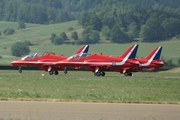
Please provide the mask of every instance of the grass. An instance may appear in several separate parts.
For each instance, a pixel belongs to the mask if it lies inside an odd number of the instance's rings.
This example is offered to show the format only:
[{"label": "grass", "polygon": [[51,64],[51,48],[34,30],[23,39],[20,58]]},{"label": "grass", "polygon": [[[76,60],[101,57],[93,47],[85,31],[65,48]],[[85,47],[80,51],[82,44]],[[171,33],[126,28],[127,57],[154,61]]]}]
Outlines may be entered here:
[{"label": "grass", "polygon": [[[152,103],[150,102],[157,103],[179,103],[180,99],[180,88],[179,90],[180,83],[179,79],[180,75],[176,73],[167,72],[151,73],[136,73],[134,77],[125,77],[121,74],[115,72],[111,72],[107,73],[107,76],[103,77],[95,77],[91,72],[73,71],[69,71],[69,74],[65,75],[61,72],[59,76],[51,76],[43,71],[25,71],[21,74],[14,70],[10,71],[1,71],[0,76],[0,99],[3,100],[11,99],[20,100],[40,100],[71,101],[83,101],[94,102],[92,101],[99,102],[139,102]],[[45,74],[45,77],[40,74]],[[161,76],[167,76],[162,78]]]},{"label": "grass", "polygon": [[[19,30],[17,29],[18,23],[14,22],[7,22],[1,21],[0,24],[1,28],[0,29],[1,32],[5,29],[10,27],[11,28],[15,29],[15,34],[7,36],[1,35],[0,38],[0,55],[12,56],[11,55],[11,46],[16,42],[21,41],[25,41],[27,40],[32,42],[30,43],[36,44],[35,47],[36,48],[41,48],[41,46],[43,46],[47,44],[51,44],[50,45],[52,49],[52,44],[50,43],[49,38],[50,38],[52,33],[57,33],[55,34],[60,35],[60,33],[65,32],[69,33],[68,28],[73,26],[74,29],[80,29],[81,27],[80,25],[79,27],[77,21],[66,22],[63,24],[55,24],[47,25],[31,24],[27,23],[26,25],[26,29],[24,30]],[[41,49],[43,50],[38,49],[38,51],[47,51],[47,49]],[[3,49],[6,47],[8,49]],[[35,52],[33,50],[31,51]],[[32,49],[34,48],[30,48]]]},{"label": "grass", "polygon": [[[78,25],[77,21],[73,21],[57,24],[46,25],[32,24],[26,23],[26,30],[21,31],[17,29],[18,23],[14,22],[10,22],[0,21],[0,31],[2,32],[4,29],[9,28],[14,28],[16,32],[15,34],[7,36],[1,35],[0,38],[0,56],[3,56],[0,60],[0,64],[11,64],[9,63],[13,60],[19,59],[18,58],[11,55],[11,45],[16,42],[19,41],[23,41],[27,40],[31,41],[31,43],[35,44],[34,46],[30,46],[31,53],[40,52],[54,52],[58,54],[68,55],[72,55],[81,45],[62,45],[56,46],[51,43],[49,39],[52,33],[56,33],[58,35],[62,32],[66,32],[69,36],[70,32],[67,28],[72,27],[79,33],[83,32],[82,31],[82,27]],[[178,59],[180,59],[180,55],[179,53],[180,49],[179,44],[180,46],[180,40],[174,40],[161,42],[153,43],[149,43],[137,42],[125,44],[115,44],[111,43],[111,44],[107,43],[107,41],[102,39],[101,42],[106,41],[104,44],[96,44],[90,45],[90,47],[89,52],[109,54],[110,55],[119,55],[129,47],[130,45],[135,44],[139,44],[139,47],[137,55],[139,57],[144,57],[153,49],[158,46],[163,46],[162,57],[167,60],[172,59],[174,64],[177,64]]]}]

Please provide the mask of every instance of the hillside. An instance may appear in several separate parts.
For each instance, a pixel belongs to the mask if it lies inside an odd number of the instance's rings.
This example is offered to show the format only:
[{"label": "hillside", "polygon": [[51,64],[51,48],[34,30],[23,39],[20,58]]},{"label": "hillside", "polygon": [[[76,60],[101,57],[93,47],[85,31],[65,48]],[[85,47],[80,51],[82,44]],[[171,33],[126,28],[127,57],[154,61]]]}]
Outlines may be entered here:
[{"label": "hillside", "polygon": [[[73,31],[80,31],[77,33],[81,33],[82,29],[81,26],[78,26],[77,21],[74,21],[57,24],[49,25],[29,24],[25,25],[27,26],[26,30],[21,31],[17,29],[17,23],[15,22],[4,22],[0,21],[0,26],[5,26],[0,28],[0,30],[2,30],[7,27],[10,26],[16,30],[15,34],[7,36],[2,35],[1,37],[0,35],[0,56],[3,56],[0,60],[0,64],[8,64],[13,60],[18,59],[18,58],[11,55],[11,45],[16,42],[19,41],[23,41],[27,40],[36,45],[30,46],[31,53],[40,52],[53,52],[59,54],[67,55],[71,55],[82,45],[54,45],[50,42],[49,38],[53,32],[57,34],[58,35],[62,32],[64,31],[69,34],[72,33],[67,29],[72,26],[75,30]],[[161,42],[154,43],[136,42],[124,44],[118,44],[112,43],[110,44],[105,42],[107,41],[106,40],[102,38],[102,43],[104,40],[105,44],[96,44],[90,45],[90,47],[89,52],[109,54],[110,55],[119,55],[129,47],[130,45],[135,44],[139,44],[139,49],[137,55],[139,57],[144,57],[154,48],[158,46],[163,46],[162,57],[167,60],[170,59],[174,60],[172,61],[177,64],[178,59],[180,58],[180,54],[179,53],[180,49],[179,44],[180,46],[180,40],[173,40]]]}]

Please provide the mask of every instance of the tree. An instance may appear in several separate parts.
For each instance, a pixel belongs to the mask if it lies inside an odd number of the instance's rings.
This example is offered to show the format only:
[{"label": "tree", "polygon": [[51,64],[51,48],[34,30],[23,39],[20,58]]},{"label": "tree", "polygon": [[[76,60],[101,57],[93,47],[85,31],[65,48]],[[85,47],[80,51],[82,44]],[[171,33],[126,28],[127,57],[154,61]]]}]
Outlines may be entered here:
[{"label": "tree", "polygon": [[57,36],[54,32],[53,34],[52,32],[51,37],[50,39],[53,44],[54,40]]},{"label": "tree", "polygon": [[55,37],[53,42],[55,45],[59,45],[64,43],[64,39],[60,37]]},{"label": "tree", "polygon": [[168,19],[165,19],[162,23],[163,28],[168,32],[166,33],[167,37],[173,37],[179,34],[180,34],[180,20],[176,18],[172,18],[172,17]]},{"label": "tree", "polygon": [[155,18],[152,18],[148,19],[146,23],[143,27],[140,32],[140,37],[141,37],[143,41],[152,42],[159,40],[161,40],[165,38],[165,31],[161,25],[160,21],[157,21],[159,20]]},{"label": "tree", "polygon": [[8,28],[3,31],[4,35],[10,35],[14,34],[15,30],[12,28]]},{"label": "tree", "polygon": [[127,33],[130,38],[135,38],[139,37],[139,31],[138,26],[134,21],[132,22],[131,23],[128,27],[128,32]]},{"label": "tree", "polygon": [[25,40],[27,41],[23,42],[29,46],[32,46],[33,44],[29,41]]},{"label": "tree", "polygon": [[180,67],[180,57],[178,60],[178,64]]},{"label": "tree", "polygon": [[99,32],[95,30],[92,29],[92,27],[89,27],[85,28],[82,34],[82,37],[86,44],[91,44],[98,43],[100,39]]},{"label": "tree", "polygon": [[73,32],[72,33],[71,38],[75,40],[78,40],[78,35],[76,31],[75,31]]},{"label": "tree", "polygon": [[103,26],[103,29],[102,27],[101,31],[104,37],[105,35],[106,39],[109,39],[111,30],[110,29],[108,26]]},{"label": "tree", "polygon": [[84,13],[83,11],[80,17],[78,22],[85,28],[86,27],[90,24],[89,23],[90,16],[86,10]]},{"label": "tree", "polygon": [[120,43],[125,43],[129,42],[129,38],[128,37],[124,32],[122,32],[118,26],[119,25],[115,25],[112,29],[111,34],[111,42]]},{"label": "tree", "polygon": [[68,40],[68,38],[65,32],[62,32],[60,35],[61,38],[65,40]]},{"label": "tree", "polygon": [[26,28],[26,26],[24,22],[24,21],[19,20],[18,25],[18,29],[22,29],[21,30],[25,28]]},{"label": "tree", "polygon": [[23,42],[16,42],[16,43],[12,45],[11,50],[13,56],[21,57],[23,55],[29,54],[30,52],[30,50],[27,44]]},{"label": "tree", "polygon": [[91,30],[91,33],[89,37],[91,41],[91,43],[95,44],[93,43],[99,43],[100,39],[100,36],[98,31],[97,30],[93,30],[92,32]]},{"label": "tree", "polygon": [[83,12],[80,18],[79,22],[84,28],[89,26],[93,27],[94,30],[96,30],[100,31],[102,27],[102,22],[101,21],[95,13],[93,13]]},{"label": "tree", "polygon": [[96,30],[100,31],[102,27],[102,22],[101,21],[95,13],[93,14],[91,14],[90,18],[89,22],[90,20],[89,24],[90,22],[90,25],[92,25],[94,30]]}]

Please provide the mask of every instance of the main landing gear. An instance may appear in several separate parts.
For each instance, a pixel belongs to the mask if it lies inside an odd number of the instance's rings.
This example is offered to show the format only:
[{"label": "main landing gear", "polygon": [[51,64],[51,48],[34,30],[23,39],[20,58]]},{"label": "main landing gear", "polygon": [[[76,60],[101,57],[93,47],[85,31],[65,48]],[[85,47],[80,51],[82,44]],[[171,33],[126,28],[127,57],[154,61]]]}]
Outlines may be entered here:
[{"label": "main landing gear", "polygon": [[[49,73],[49,75],[54,75],[52,74],[57,75],[60,73],[56,70],[54,71],[55,70],[50,70]],[[64,74],[67,74],[68,73],[67,70],[64,70]]]},{"label": "main landing gear", "polygon": [[60,73],[56,70],[54,72],[52,69],[50,72],[49,70],[49,75],[54,75],[52,74],[57,75]]},{"label": "main landing gear", "polygon": [[127,76],[132,76],[134,75],[130,72],[125,72],[124,75]]},{"label": "main landing gear", "polygon": [[99,72],[95,72],[94,75],[97,76],[105,76],[105,72],[101,71],[103,72],[97,71]]}]

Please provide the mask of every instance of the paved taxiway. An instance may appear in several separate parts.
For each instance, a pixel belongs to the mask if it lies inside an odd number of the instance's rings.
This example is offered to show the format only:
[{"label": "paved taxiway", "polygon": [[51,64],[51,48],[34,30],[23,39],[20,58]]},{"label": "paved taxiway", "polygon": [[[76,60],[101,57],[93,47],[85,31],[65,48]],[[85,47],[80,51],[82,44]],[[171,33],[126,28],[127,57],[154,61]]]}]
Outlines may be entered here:
[{"label": "paved taxiway", "polygon": [[176,120],[180,119],[180,105],[164,104],[134,104],[112,103],[94,103],[72,102],[47,102],[39,101],[41,102],[35,101],[0,101],[0,119],[20,119],[24,120],[25,119],[32,120],[36,119],[41,120]]}]

